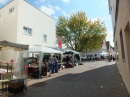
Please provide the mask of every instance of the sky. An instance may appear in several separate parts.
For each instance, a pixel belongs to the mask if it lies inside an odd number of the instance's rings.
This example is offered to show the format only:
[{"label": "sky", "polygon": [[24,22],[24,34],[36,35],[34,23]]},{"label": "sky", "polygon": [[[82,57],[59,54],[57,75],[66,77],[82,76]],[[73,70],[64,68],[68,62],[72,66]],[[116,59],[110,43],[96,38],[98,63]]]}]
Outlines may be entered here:
[{"label": "sky", "polygon": [[[108,0],[93,0],[95,1],[91,0],[25,0],[29,3],[40,10],[47,14],[51,17],[55,19],[57,23],[57,21],[59,16],[62,16],[69,17],[72,12],[75,13],[78,11],[82,11],[86,13],[86,16],[90,19],[94,20],[98,18],[100,18],[103,22],[104,20],[107,30],[106,32],[107,34],[106,40],[109,41],[110,41],[111,46],[114,46],[113,39],[113,32],[112,27],[111,16],[109,14]],[[13,0],[0,0],[0,8],[5,5],[9,2]]]}]

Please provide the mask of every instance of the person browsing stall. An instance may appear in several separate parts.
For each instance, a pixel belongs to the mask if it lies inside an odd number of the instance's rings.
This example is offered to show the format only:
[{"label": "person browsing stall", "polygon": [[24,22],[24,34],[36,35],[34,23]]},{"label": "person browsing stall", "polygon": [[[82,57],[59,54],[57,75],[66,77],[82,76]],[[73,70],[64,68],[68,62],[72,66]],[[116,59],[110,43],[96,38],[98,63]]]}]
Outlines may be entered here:
[{"label": "person browsing stall", "polygon": [[49,77],[51,77],[51,75],[54,63],[55,63],[55,57],[54,59],[53,55],[52,53],[48,61],[49,73],[50,71]]}]

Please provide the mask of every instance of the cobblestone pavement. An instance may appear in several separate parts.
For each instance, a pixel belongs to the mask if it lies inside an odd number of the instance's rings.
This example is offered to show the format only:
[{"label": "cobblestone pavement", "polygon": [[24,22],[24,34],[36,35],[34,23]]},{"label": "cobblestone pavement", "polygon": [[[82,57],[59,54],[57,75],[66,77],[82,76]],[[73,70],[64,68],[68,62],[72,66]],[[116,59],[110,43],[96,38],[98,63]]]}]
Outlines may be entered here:
[{"label": "cobblestone pavement", "polygon": [[28,81],[28,90],[26,93],[25,91],[18,94],[11,96],[14,97],[130,97],[128,93],[116,66],[115,64],[114,66],[114,62],[99,61],[97,62],[88,62],[82,63],[85,65],[76,66],[76,67],[65,70],[63,70],[58,73],[52,74],[52,77],[46,77],[41,79],[33,80]]}]

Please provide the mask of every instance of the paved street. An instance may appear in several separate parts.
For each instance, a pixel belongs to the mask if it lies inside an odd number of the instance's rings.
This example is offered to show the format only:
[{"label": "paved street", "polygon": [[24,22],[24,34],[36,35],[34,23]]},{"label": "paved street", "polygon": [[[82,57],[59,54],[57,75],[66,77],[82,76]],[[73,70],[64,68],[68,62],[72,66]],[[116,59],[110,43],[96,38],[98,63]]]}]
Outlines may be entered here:
[{"label": "paved street", "polygon": [[77,67],[65,70],[63,70],[56,74],[52,74],[52,77],[48,77],[36,80],[32,80],[28,82],[28,92],[22,92],[16,95],[11,96],[14,97],[130,97],[121,78],[117,68],[115,64],[114,66],[114,62],[99,61],[97,62],[85,62],[84,65],[77,66]]}]

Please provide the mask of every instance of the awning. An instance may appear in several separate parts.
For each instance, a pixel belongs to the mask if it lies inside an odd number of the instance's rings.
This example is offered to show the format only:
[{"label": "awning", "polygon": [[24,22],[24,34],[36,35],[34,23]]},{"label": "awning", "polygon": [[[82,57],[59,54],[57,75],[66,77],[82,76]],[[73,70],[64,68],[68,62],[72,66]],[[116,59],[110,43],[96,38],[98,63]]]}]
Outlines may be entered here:
[{"label": "awning", "polygon": [[57,53],[61,54],[62,52],[51,48],[42,46],[37,46],[39,47],[30,48],[28,51],[28,52],[33,53],[43,52],[44,53]]},{"label": "awning", "polygon": [[4,40],[5,41],[0,41],[0,51],[3,50],[7,50],[11,49],[17,51],[28,50],[29,46],[29,45],[20,44],[6,41]]}]

